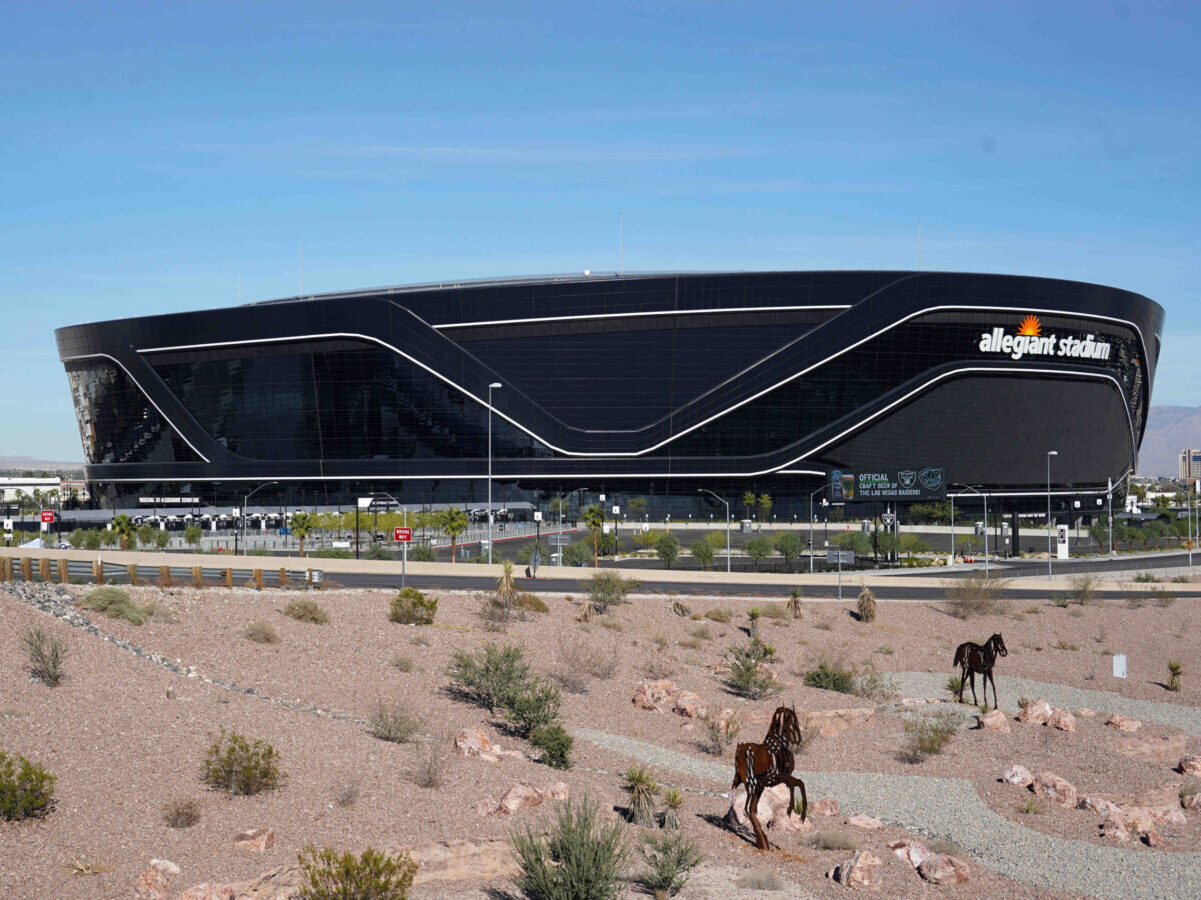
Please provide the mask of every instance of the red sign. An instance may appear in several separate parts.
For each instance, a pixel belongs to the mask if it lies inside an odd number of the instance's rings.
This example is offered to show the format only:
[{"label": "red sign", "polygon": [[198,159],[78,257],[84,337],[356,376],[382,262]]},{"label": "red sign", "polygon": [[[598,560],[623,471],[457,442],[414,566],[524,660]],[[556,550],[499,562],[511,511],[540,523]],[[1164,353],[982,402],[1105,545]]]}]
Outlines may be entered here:
[{"label": "red sign", "polygon": [[55,523],[55,512],[51,510],[41,510],[41,523]]},{"label": "red sign", "polygon": [[401,542],[411,542],[412,538],[412,529],[408,528],[398,527],[394,529],[394,541]]}]

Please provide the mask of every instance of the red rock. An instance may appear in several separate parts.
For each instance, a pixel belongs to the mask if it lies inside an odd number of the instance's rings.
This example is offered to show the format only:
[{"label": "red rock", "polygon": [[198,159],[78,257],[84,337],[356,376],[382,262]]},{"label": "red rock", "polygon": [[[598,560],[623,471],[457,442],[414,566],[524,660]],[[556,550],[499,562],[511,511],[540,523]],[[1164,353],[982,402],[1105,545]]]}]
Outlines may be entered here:
[{"label": "red rock", "polygon": [[477,814],[482,816],[502,814],[499,801],[491,798],[486,798],[479,801],[476,806]]},{"label": "red rock", "polygon": [[554,783],[548,788],[542,791],[544,798],[557,801],[566,801],[569,796],[569,787],[565,782],[559,781]]},{"label": "red rock", "polygon": [[156,869],[168,878],[178,876],[182,873],[178,865],[168,860],[162,859],[150,859],[150,866]]},{"label": "red rock", "polygon": [[275,832],[267,827],[239,832],[234,838],[235,849],[256,852],[263,852],[275,846]]},{"label": "red rock", "polygon": [[1042,772],[1037,775],[1031,785],[1036,795],[1069,809],[1074,809],[1077,805],[1077,795],[1075,787],[1068,781],[1050,772]]},{"label": "red rock", "polygon": [[886,846],[891,850],[901,859],[916,869],[927,859],[933,855],[929,849],[919,841],[911,839],[903,839],[888,843]]},{"label": "red rock", "polygon": [[1102,836],[1124,843],[1129,841],[1130,834],[1120,813],[1121,812],[1114,812],[1104,816],[1101,825],[1101,832]]},{"label": "red rock", "polygon": [[773,818],[770,828],[793,833],[807,833],[816,829],[813,819],[808,817],[803,821],[795,812],[789,811],[786,815]]},{"label": "red rock", "polygon": [[236,892],[233,886],[226,884],[202,883],[190,887],[179,896],[176,900],[235,900]]},{"label": "red rock", "polygon": [[1072,733],[1076,731],[1076,721],[1074,716],[1068,711],[1054,708],[1047,724],[1057,729],[1065,732]]},{"label": "red rock", "polygon": [[669,680],[664,679],[650,682],[639,682],[631,702],[639,708],[650,711],[663,712],[663,706],[669,703],[673,695],[679,693],[679,688]]},{"label": "red rock", "polygon": [[[772,827],[776,820],[786,817],[788,813],[789,793],[786,785],[776,785],[764,790],[756,807],[756,817],[764,828]],[[732,825],[748,829],[752,827],[749,819],[745,814],[746,795],[745,786],[741,785],[731,794],[731,807],[727,814],[727,820]]]},{"label": "red rock", "polygon": [[1119,806],[1112,801],[1100,798],[1085,797],[1079,799],[1077,805],[1077,809],[1088,809],[1103,815],[1119,811]]},{"label": "red rock", "polygon": [[1136,732],[1141,726],[1141,721],[1115,713],[1107,720],[1106,725],[1117,729],[1124,732]]},{"label": "red rock", "polygon": [[1187,810],[1191,810],[1201,805],[1201,794],[1195,793],[1193,794],[1186,794],[1180,798],[1180,804],[1183,809]]},{"label": "red rock", "polygon": [[1008,723],[1008,718],[1005,713],[999,710],[993,710],[984,714],[979,717],[979,726],[981,730],[1005,733],[1009,733],[1011,729]]},{"label": "red rock", "polygon": [[824,798],[814,802],[810,807],[810,813],[822,816],[837,816],[839,812],[837,801],[831,798]]},{"label": "red rock", "polygon": [[1046,724],[1052,713],[1052,708],[1045,700],[1036,700],[1027,704],[1020,712],[1018,718],[1019,721],[1026,724]]},{"label": "red rock", "polygon": [[1201,774],[1201,756],[1197,755],[1186,755],[1179,760],[1178,767],[1179,771],[1183,774],[1196,776]]},{"label": "red rock", "polygon": [[1184,813],[1180,808],[1176,808],[1165,811],[1156,811],[1151,814],[1156,821],[1166,825],[1181,826],[1187,825],[1187,818]]},{"label": "red rock", "polygon": [[681,691],[676,697],[673,710],[676,714],[691,718],[707,718],[709,710],[703,703],[699,695],[688,691]]},{"label": "red rock", "polygon": [[918,867],[918,871],[922,878],[932,883],[941,885],[954,884],[963,884],[969,882],[969,868],[965,862],[952,856],[943,854],[934,856],[927,859]]},{"label": "red rock", "polygon": [[134,883],[134,900],[169,900],[169,883],[165,874],[155,867],[151,867],[140,874]]},{"label": "red rock", "polygon": [[849,887],[862,887],[874,889],[878,888],[882,885],[881,860],[869,851],[857,850],[848,861],[839,866],[836,876],[836,880]]},{"label": "red rock", "polygon": [[880,819],[862,814],[860,814],[849,817],[846,824],[856,827],[872,830],[878,829],[883,827],[883,823]]},{"label": "red rock", "polygon": [[1140,833],[1140,837],[1145,844],[1149,847],[1156,848],[1161,848],[1166,847],[1167,843],[1165,839],[1156,831],[1152,829],[1144,832]]},{"label": "red rock", "polygon": [[1010,766],[1001,776],[1002,781],[1021,787],[1025,787],[1029,785],[1033,782],[1034,778],[1033,774],[1023,766],[1015,764]]},{"label": "red rock", "polygon": [[511,814],[519,809],[531,807],[541,804],[544,795],[538,789],[526,784],[514,784],[501,799],[499,804],[501,811],[505,814]]},{"label": "red rock", "polygon": [[454,747],[456,752],[464,756],[477,757],[494,754],[495,748],[490,738],[483,732],[477,729],[464,729],[457,734],[454,741]]}]

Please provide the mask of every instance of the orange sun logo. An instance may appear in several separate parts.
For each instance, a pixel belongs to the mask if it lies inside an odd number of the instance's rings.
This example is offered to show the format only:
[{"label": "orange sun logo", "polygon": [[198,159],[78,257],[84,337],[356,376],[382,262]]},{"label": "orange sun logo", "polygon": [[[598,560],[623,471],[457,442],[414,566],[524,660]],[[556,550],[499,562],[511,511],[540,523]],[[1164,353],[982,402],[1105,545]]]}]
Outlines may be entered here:
[{"label": "orange sun logo", "polygon": [[1032,315],[1027,315],[1021,322],[1017,334],[1027,336],[1040,336],[1041,332],[1041,325],[1038,318]]}]

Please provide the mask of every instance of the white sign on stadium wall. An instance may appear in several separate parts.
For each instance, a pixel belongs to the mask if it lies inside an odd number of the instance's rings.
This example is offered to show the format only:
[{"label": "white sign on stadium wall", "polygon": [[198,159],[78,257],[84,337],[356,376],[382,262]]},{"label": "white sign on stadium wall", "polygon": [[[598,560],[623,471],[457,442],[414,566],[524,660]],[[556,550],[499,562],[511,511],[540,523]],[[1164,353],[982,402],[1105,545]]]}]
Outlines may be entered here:
[{"label": "white sign on stadium wall", "polygon": [[1017,362],[1025,356],[1045,356],[1078,359],[1109,360],[1111,351],[1110,343],[1095,338],[1093,334],[1088,334],[1083,338],[1071,336],[1043,335],[1041,323],[1035,315],[1027,315],[1021,322],[1016,333],[1010,334],[1000,327],[994,327],[991,331],[982,334],[979,344],[979,351],[986,353],[1004,353]]}]

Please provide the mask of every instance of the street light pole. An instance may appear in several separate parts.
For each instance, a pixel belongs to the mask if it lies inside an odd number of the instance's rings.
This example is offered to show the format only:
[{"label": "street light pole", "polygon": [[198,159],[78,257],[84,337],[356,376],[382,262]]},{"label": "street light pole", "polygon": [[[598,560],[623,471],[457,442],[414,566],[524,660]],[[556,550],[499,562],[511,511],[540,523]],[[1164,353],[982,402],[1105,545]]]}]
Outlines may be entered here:
[{"label": "street light pole", "polygon": [[1048,580],[1052,579],[1052,535],[1051,502],[1050,462],[1052,456],[1058,456],[1057,450],[1048,450],[1046,454],[1047,486],[1047,529],[1048,535],[1047,539],[1048,543]]},{"label": "street light pole", "polygon": [[816,495],[828,489],[831,486],[827,483],[820,488],[810,492],[809,499],[809,522],[810,526],[809,567],[810,575],[814,574],[815,537],[814,532],[814,499]]},{"label": "street light pole", "polygon": [[713,496],[725,505],[726,509],[726,538],[727,560],[727,573],[731,572],[730,518],[730,510],[729,503],[714,492],[707,489],[698,489],[698,492],[704,492]]},{"label": "street light pole", "polygon": [[502,388],[501,382],[493,382],[488,385],[488,472],[487,482],[488,504],[488,564],[492,564],[493,527],[492,486],[492,390]]},{"label": "street light pole", "polygon": [[[262,489],[269,486],[279,484],[276,480],[259,486],[258,488],[244,495],[244,500],[241,512],[241,527],[242,543],[246,541],[245,527],[247,515],[247,506],[249,498]],[[235,529],[235,555],[238,555],[237,541],[239,529]]]},{"label": "street light pole", "polygon": [[986,579],[989,575],[989,560],[988,537],[988,518],[987,495],[970,485],[962,484],[961,487],[965,488],[982,497],[984,508],[984,546],[985,568]]}]

